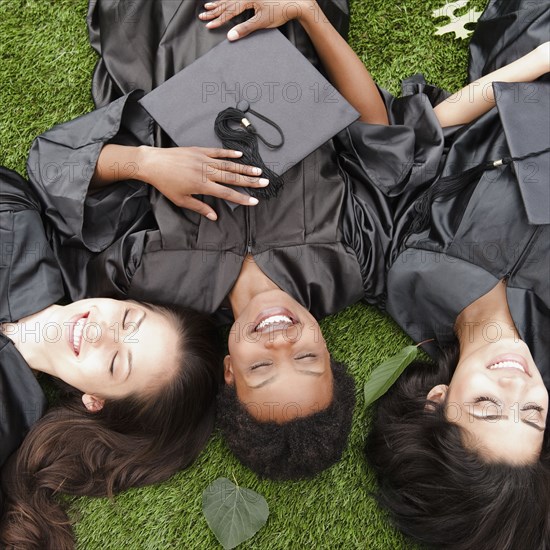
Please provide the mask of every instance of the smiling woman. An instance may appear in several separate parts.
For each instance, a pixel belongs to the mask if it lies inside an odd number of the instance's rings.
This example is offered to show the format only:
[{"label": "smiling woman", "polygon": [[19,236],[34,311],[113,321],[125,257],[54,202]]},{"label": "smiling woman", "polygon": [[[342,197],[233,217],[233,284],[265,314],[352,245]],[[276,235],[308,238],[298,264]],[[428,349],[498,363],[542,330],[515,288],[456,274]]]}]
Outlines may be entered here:
[{"label": "smiling woman", "polygon": [[[15,323],[4,324],[4,333],[11,338],[31,368],[55,376],[84,393],[83,398],[85,405],[96,411],[105,399],[123,398],[132,395],[146,395],[154,393],[176,373],[180,351],[177,327],[164,311],[159,311],[144,303],[120,301],[102,298],[79,300],[66,306],[53,305]],[[49,337],[33,340],[25,336],[35,332],[42,332]]]},{"label": "smiling woman", "polygon": [[[548,425],[550,377],[550,299],[548,276],[550,253],[550,134],[549,130],[550,86],[547,73],[535,82],[514,84],[493,83],[497,107],[461,131],[450,148],[442,178],[415,205],[416,218],[388,274],[387,310],[416,341],[436,340],[428,349],[438,364],[412,364],[378,405],[374,425],[368,439],[367,457],[376,472],[380,488],[378,498],[401,531],[428,547],[461,550],[480,548],[548,550],[550,543],[550,432]],[[547,38],[550,13],[547,2],[536,3],[520,0],[505,2],[490,0],[470,44],[470,81],[504,65]],[[550,52],[545,44],[545,72],[550,71]],[[468,136],[475,136],[473,147]]]},{"label": "smiling woman", "polygon": [[[206,444],[214,424],[215,397],[222,373],[221,357],[217,353],[215,328],[208,318],[192,311],[136,302],[97,298],[81,300],[64,306],[55,304],[64,297],[60,274],[46,239],[37,201],[25,181],[13,172],[0,168],[0,227],[2,242],[11,246],[3,248],[1,272],[0,330],[0,459],[2,486],[6,501],[0,501],[0,547],[73,549],[74,544],[70,522],[54,496],[57,492],[93,496],[110,495],[125,489],[159,482],[192,463]],[[60,385],[62,395],[59,403],[45,414],[45,398],[32,371],[49,374]]]},{"label": "smiling woman", "polygon": [[510,463],[524,464],[536,462],[541,453],[548,409],[548,393],[526,343],[512,339],[508,341],[503,339],[492,349],[483,349],[469,355],[462,354],[450,384],[435,387],[428,393],[427,400],[444,404],[447,419],[462,427],[465,433],[465,444],[490,460],[503,460]]}]

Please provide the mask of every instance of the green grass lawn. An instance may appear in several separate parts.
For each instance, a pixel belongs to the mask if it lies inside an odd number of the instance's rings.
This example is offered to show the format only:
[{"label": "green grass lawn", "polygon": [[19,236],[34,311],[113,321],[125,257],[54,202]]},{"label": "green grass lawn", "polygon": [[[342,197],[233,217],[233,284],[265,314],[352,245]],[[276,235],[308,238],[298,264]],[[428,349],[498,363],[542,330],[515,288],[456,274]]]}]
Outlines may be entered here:
[{"label": "green grass lawn", "polygon": [[[347,362],[357,381],[358,402],[350,443],[341,462],[312,481],[295,483],[274,483],[260,480],[234,459],[216,435],[194,466],[159,486],[129,491],[111,500],[79,498],[70,500],[70,515],[76,522],[78,547],[84,549],[187,549],[220,547],[201,513],[202,491],[218,477],[236,478],[240,485],[256,490],[266,498],[271,512],[267,525],[241,548],[276,549],[283,548],[404,549],[412,546],[392,528],[386,516],[378,509],[372,496],[376,484],[363,459],[362,451],[370,417],[363,404],[362,386],[372,368],[410,342],[390,319],[373,308],[357,305],[324,321],[322,325],[330,348],[337,359]],[[96,57],[88,46],[85,20],[87,0],[0,0],[0,163],[24,173],[27,153],[33,138],[55,124],[68,120],[91,110],[90,79]],[[444,4],[444,0],[352,0],[353,16],[351,43],[380,85],[397,94],[402,79],[416,72],[423,72],[427,81],[453,91],[465,83],[467,63],[467,42],[454,39],[453,35],[433,36],[436,27],[430,12]],[[484,0],[471,0],[470,5],[483,9]]]}]

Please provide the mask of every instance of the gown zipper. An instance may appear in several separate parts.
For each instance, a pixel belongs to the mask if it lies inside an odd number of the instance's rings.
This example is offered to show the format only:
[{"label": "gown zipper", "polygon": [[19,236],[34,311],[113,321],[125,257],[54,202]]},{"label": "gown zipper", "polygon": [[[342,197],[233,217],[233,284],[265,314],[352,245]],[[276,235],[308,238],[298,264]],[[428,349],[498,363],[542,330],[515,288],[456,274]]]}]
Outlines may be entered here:
[{"label": "gown zipper", "polygon": [[253,246],[252,237],[252,226],[251,228],[252,223],[250,211],[250,207],[245,207],[245,214],[246,236],[246,253],[252,255],[252,244]]}]

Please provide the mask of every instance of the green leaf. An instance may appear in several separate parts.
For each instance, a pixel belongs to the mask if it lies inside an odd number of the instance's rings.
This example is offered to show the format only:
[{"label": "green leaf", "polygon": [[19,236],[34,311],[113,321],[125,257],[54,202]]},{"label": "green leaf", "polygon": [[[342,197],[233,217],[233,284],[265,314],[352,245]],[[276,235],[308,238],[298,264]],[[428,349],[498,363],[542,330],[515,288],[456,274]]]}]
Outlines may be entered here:
[{"label": "green leaf", "polygon": [[217,478],[203,493],[203,512],[210,527],[225,550],[231,549],[252,537],[256,533],[265,525],[269,515],[269,508],[265,499],[259,494],[249,489],[239,487],[226,478]]},{"label": "green leaf", "polygon": [[364,391],[366,406],[368,406],[385,394],[410,363],[417,357],[419,347],[411,345],[405,347],[398,353],[374,369],[364,387]]}]

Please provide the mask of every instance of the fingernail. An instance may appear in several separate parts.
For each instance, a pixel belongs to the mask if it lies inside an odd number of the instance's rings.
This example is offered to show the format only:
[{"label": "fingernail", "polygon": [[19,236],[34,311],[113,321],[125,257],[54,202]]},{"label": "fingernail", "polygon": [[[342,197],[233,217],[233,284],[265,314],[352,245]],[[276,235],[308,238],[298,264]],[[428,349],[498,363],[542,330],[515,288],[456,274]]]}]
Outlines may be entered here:
[{"label": "fingernail", "polygon": [[212,221],[216,221],[217,219],[217,215],[211,212],[206,215],[207,218]]},{"label": "fingernail", "polygon": [[237,31],[233,29],[229,31],[227,35],[228,40],[232,41],[238,39],[239,37],[239,35]]},{"label": "fingernail", "polygon": [[208,13],[204,12],[199,14],[199,18],[204,18],[207,14]]},{"label": "fingernail", "polygon": [[253,169],[251,171],[253,175],[261,175],[262,171],[262,169],[258,168],[251,168]]},{"label": "fingernail", "polygon": [[258,182],[260,186],[266,187],[269,183],[269,180],[265,178],[260,178]]},{"label": "fingernail", "polygon": [[207,28],[213,27],[212,26],[214,22],[212,21],[211,21],[204,26]]},{"label": "fingernail", "polygon": [[258,199],[254,198],[255,197],[250,197],[249,202],[250,205],[257,205],[259,203]]},{"label": "fingernail", "polygon": [[243,155],[243,152],[239,151],[234,151],[235,156],[240,157],[244,156]]},{"label": "fingernail", "polygon": [[214,8],[216,5],[217,4],[213,2],[209,2],[204,5],[204,7],[207,9]]}]

